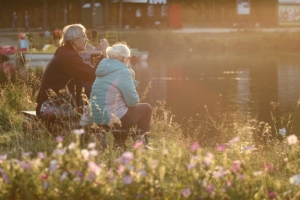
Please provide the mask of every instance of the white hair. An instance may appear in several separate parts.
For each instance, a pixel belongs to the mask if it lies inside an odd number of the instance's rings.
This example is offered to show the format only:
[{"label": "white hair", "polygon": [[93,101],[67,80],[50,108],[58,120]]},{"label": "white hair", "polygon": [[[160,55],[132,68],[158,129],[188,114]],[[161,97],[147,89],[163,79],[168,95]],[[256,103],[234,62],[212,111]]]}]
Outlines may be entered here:
[{"label": "white hair", "polygon": [[59,42],[61,46],[65,45],[65,44],[69,43],[71,44],[75,39],[79,38],[81,33],[86,31],[86,29],[83,25],[79,24],[72,24],[64,27],[63,31],[62,36]]},{"label": "white hair", "polygon": [[124,61],[124,58],[129,57],[130,57],[131,53],[129,48],[126,43],[116,43],[111,47],[107,47],[106,51],[108,58],[115,59],[116,59],[122,62]]}]

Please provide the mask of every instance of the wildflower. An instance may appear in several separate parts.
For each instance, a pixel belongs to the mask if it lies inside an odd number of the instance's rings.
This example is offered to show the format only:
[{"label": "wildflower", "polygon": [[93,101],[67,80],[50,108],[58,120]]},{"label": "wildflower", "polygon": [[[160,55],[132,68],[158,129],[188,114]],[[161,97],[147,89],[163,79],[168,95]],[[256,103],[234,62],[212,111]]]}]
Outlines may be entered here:
[{"label": "wildflower", "polygon": [[127,185],[131,184],[132,183],[132,179],[130,175],[126,175],[128,176],[124,176],[123,179],[123,183]]},{"label": "wildflower", "polygon": [[232,186],[232,182],[229,180],[226,181],[226,186],[228,187]]},{"label": "wildflower", "polygon": [[206,190],[208,193],[212,193],[213,192],[215,187],[214,186],[213,184],[209,184],[206,188]]},{"label": "wildflower", "polygon": [[73,130],[73,133],[76,135],[80,135],[84,134],[84,130],[82,129],[77,129]]},{"label": "wildflower", "polygon": [[88,162],[88,167],[89,167],[91,171],[97,175],[99,175],[101,171],[101,169],[95,162],[91,161]]},{"label": "wildflower", "polygon": [[251,152],[257,149],[255,147],[254,145],[250,145],[252,146],[247,146],[243,148],[243,151],[247,152]]},{"label": "wildflower", "polygon": [[136,198],[142,198],[144,195],[140,193],[137,193],[136,196]]},{"label": "wildflower", "polygon": [[94,149],[96,147],[96,143],[89,143],[88,145],[88,149]]},{"label": "wildflower", "polygon": [[83,177],[83,173],[79,171],[77,171],[74,173],[78,176],[76,177],[82,178]]},{"label": "wildflower", "polygon": [[58,143],[62,143],[63,141],[63,137],[62,136],[58,136],[57,135],[56,140]]},{"label": "wildflower", "polygon": [[297,136],[293,134],[293,135],[288,136],[287,139],[289,145],[292,145],[297,143],[298,141]]},{"label": "wildflower", "polygon": [[98,151],[96,150],[90,150],[89,153],[90,156],[97,156],[98,155]]},{"label": "wildflower", "polygon": [[274,170],[274,167],[268,163],[264,163],[264,167],[269,170],[272,171]]},{"label": "wildflower", "polygon": [[146,177],[147,176],[147,172],[145,170],[141,169],[140,171],[139,169],[139,173],[142,177]]},{"label": "wildflower", "polygon": [[292,176],[289,180],[291,184],[295,185],[299,185],[300,183],[300,174],[295,174],[297,175]]},{"label": "wildflower", "polygon": [[212,153],[208,152],[207,154],[208,155],[204,157],[204,162],[208,167],[214,160],[214,155]]},{"label": "wildflower", "polygon": [[233,160],[232,167],[232,171],[236,173],[241,167],[241,161],[239,160],[235,160],[234,162]]},{"label": "wildflower", "polygon": [[19,163],[22,168],[26,170],[30,170],[31,168],[31,163],[25,162],[21,162]]},{"label": "wildflower", "polygon": [[268,191],[268,195],[270,199],[276,199],[276,195],[274,191]]},{"label": "wildflower", "polygon": [[254,171],[253,174],[255,176],[262,175],[264,173],[261,171]]},{"label": "wildflower", "polygon": [[138,141],[134,144],[133,148],[136,149],[142,146],[143,145],[143,141],[140,140]]},{"label": "wildflower", "polygon": [[7,175],[8,174],[2,173],[2,177],[5,182],[5,183],[9,183],[10,181]]},{"label": "wildflower", "polygon": [[239,137],[234,137],[233,139],[228,142],[231,143],[231,144],[239,142]]},{"label": "wildflower", "polygon": [[191,148],[191,151],[194,151],[198,149],[200,145],[198,144],[200,143],[196,142],[191,146],[190,150]]},{"label": "wildflower", "polygon": [[69,144],[68,149],[70,150],[74,149],[77,145],[77,144],[72,142],[72,143]]},{"label": "wildflower", "polygon": [[164,149],[162,153],[165,155],[169,154],[168,153],[168,149]]},{"label": "wildflower", "polygon": [[58,155],[64,155],[66,151],[67,150],[61,149],[58,149],[54,150],[55,154]]},{"label": "wildflower", "polygon": [[30,156],[31,152],[26,152],[22,154],[23,157],[27,157]]},{"label": "wildflower", "polygon": [[122,174],[124,172],[125,168],[125,166],[124,165],[120,165],[117,172],[119,173],[117,174]]},{"label": "wildflower", "polygon": [[151,164],[152,169],[156,169],[156,168],[158,165],[158,160],[154,160]]},{"label": "wildflower", "polygon": [[85,149],[83,149],[82,151],[81,149],[81,154],[84,159],[87,160],[88,160],[89,156],[89,151]]},{"label": "wildflower", "polygon": [[279,134],[283,136],[283,138],[286,134],[286,129],[284,128],[280,129],[279,130]]},{"label": "wildflower", "polygon": [[48,175],[46,174],[41,174],[39,178],[41,179],[39,180],[45,181],[48,177]]},{"label": "wildflower", "polygon": [[225,144],[220,144],[222,145],[218,145],[216,149],[216,150],[220,152],[226,149],[227,147],[227,145]]},{"label": "wildflower", "polygon": [[43,184],[43,189],[47,189],[49,185],[48,183],[44,181]]},{"label": "wildflower", "polygon": [[190,188],[185,188],[184,190],[183,188],[181,192],[184,197],[189,197],[191,195],[191,191]]},{"label": "wildflower", "polygon": [[7,155],[5,154],[1,155],[0,156],[0,163],[2,163],[2,161],[7,159]]},{"label": "wildflower", "polygon": [[187,165],[187,169],[191,169],[195,167],[197,165],[194,163],[190,163],[188,164]]},{"label": "wildflower", "polygon": [[220,178],[227,174],[227,172],[228,171],[224,170],[224,168],[220,166],[216,166],[215,171],[213,173],[213,177],[216,178]]},{"label": "wildflower", "polygon": [[43,152],[38,152],[37,155],[40,159],[45,159],[45,156]]},{"label": "wildflower", "polygon": [[68,174],[68,172],[63,172],[60,178],[61,181],[67,178]]},{"label": "wildflower", "polygon": [[50,160],[50,164],[49,168],[51,172],[53,172],[57,169],[58,161],[56,160],[52,160],[51,162]]},{"label": "wildflower", "polygon": [[127,152],[129,151],[125,152],[122,154],[122,160],[124,165],[128,164],[132,159],[133,161],[134,155],[132,152]]}]

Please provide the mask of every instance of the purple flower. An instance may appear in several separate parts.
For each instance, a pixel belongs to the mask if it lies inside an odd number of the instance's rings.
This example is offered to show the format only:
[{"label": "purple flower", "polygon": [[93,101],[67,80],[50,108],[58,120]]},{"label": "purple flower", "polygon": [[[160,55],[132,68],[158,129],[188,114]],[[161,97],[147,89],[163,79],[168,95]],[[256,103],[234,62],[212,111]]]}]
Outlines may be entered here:
[{"label": "purple flower", "polygon": [[208,193],[212,193],[213,192],[215,187],[214,186],[213,184],[209,184],[206,188],[206,190]]},{"label": "purple flower", "polygon": [[45,156],[43,152],[38,152],[37,155],[40,159],[45,159]]},{"label": "purple flower", "polygon": [[133,161],[134,155],[132,152],[127,152],[129,151],[125,152],[122,154],[122,156],[123,164],[125,165],[128,164],[132,159]]},{"label": "purple flower", "polygon": [[31,168],[31,163],[25,162],[21,161],[23,162],[20,162],[20,166],[24,169],[26,170],[30,170]]},{"label": "purple flower", "polygon": [[221,144],[217,146],[216,150],[220,152],[221,151],[225,150],[227,147],[227,145],[225,144]]},{"label": "purple flower", "polygon": [[183,188],[181,192],[184,197],[189,197],[191,195],[191,191],[190,188],[185,188],[184,190]]},{"label": "purple flower", "polygon": [[56,160],[52,160],[51,159],[49,168],[51,172],[53,172],[57,169],[58,165],[58,161]]},{"label": "purple flower", "polygon": [[196,142],[191,146],[190,150],[191,148],[191,151],[196,151],[199,147],[200,146],[198,142]]},{"label": "purple flower", "polygon": [[132,179],[130,175],[126,175],[128,176],[124,176],[123,179],[123,183],[127,185],[131,184],[132,183]]},{"label": "purple flower", "polygon": [[268,195],[270,199],[276,199],[276,195],[274,191],[268,191]]},{"label": "purple flower", "polygon": [[63,141],[63,137],[62,136],[58,136],[57,135],[56,140],[58,143],[62,143]]}]

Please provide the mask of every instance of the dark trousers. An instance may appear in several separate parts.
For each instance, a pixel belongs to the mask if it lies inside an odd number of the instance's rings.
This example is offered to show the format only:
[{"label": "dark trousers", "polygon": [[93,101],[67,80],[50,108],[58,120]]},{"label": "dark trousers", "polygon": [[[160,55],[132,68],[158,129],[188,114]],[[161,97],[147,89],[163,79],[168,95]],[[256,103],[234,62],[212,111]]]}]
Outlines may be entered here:
[{"label": "dark trousers", "polygon": [[136,125],[137,125],[137,129],[140,129],[142,134],[146,132],[149,132],[150,128],[150,122],[152,114],[152,108],[149,104],[145,103],[139,103],[137,107],[129,107],[127,113],[120,119],[122,124],[122,128],[130,128]]}]

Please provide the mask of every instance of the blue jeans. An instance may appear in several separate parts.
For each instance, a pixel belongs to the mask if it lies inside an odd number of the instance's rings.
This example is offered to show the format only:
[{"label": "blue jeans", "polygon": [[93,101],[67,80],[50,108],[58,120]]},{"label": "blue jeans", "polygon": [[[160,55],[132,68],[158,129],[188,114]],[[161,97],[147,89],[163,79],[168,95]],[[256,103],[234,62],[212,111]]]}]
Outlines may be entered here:
[{"label": "blue jeans", "polygon": [[122,124],[122,128],[130,128],[136,125],[137,125],[137,129],[140,129],[142,134],[146,132],[149,132],[150,128],[150,122],[152,114],[152,108],[149,104],[145,103],[139,103],[137,107],[129,107],[128,110],[124,116],[120,119]]}]

